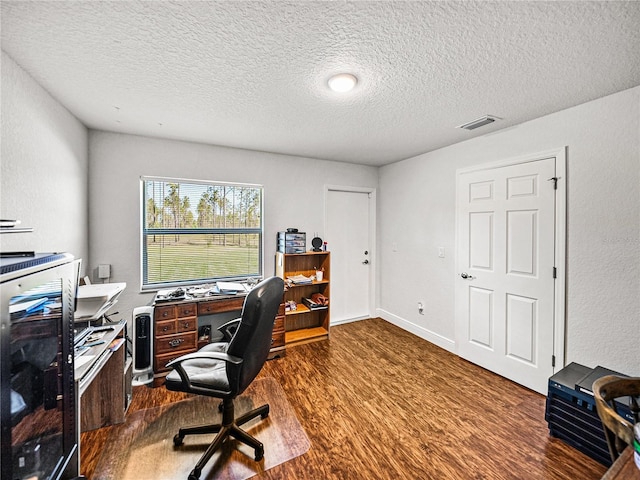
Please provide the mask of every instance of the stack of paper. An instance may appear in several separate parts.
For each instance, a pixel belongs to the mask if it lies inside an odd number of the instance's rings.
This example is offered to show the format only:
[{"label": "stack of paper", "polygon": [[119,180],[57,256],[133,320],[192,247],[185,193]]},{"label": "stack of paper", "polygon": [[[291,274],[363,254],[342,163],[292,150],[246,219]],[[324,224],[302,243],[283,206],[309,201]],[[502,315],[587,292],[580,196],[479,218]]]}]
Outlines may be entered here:
[{"label": "stack of paper", "polygon": [[216,285],[219,293],[224,294],[232,294],[243,293],[248,291],[242,283],[236,282],[225,282],[219,281]]},{"label": "stack of paper", "polygon": [[300,274],[300,275],[286,277],[290,280],[295,284],[311,284],[313,280],[309,277],[305,277],[305,276]]}]

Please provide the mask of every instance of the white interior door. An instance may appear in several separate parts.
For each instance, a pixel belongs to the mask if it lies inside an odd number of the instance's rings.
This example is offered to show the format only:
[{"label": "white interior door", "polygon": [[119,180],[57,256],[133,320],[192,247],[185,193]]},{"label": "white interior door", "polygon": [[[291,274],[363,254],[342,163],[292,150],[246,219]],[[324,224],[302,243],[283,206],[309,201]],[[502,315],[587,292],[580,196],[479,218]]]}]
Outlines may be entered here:
[{"label": "white interior door", "polygon": [[370,239],[370,207],[371,201],[369,192],[328,189],[326,199],[326,238],[331,256],[331,324],[370,317],[371,280],[372,264],[372,243]]},{"label": "white interior door", "polygon": [[459,173],[457,196],[458,246],[456,294],[456,339],[458,355],[527,387],[542,393],[546,392],[548,379],[553,373],[554,336],[555,220],[555,197],[554,182],[547,179],[556,178],[554,157],[509,166]]}]

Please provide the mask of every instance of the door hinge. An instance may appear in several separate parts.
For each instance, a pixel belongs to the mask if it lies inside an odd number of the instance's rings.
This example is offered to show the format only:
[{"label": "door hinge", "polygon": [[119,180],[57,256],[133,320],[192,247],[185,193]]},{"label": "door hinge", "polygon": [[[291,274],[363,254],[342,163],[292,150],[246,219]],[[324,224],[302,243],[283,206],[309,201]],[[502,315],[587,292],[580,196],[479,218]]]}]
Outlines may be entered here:
[{"label": "door hinge", "polygon": [[553,181],[554,183],[554,190],[557,190],[557,186],[559,178],[557,177],[552,177],[547,180],[549,181]]},{"label": "door hinge", "polygon": [[555,367],[556,363],[556,359],[555,355],[552,355],[552,367]]},{"label": "door hinge", "polygon": [[557,277],[557,268],[555,267],[553,267],[553,278],[556,279]]}]

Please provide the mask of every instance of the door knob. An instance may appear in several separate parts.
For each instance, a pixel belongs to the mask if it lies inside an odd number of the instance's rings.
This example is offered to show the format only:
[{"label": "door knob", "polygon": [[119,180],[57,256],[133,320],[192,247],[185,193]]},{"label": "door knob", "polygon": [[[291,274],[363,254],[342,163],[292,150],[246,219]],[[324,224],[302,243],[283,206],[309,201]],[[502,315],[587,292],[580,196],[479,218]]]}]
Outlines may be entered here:
[{"label": "door knob", "polygon": [[468,279],[471,280],[476,278],[471,275],[469,275],[465,272],[464,272],[459,275],[464,279]]},{"label": "door knob", "polygon": [[361,263],[366,265],[369,264],[369,261],[367,260],[365,260]]}]

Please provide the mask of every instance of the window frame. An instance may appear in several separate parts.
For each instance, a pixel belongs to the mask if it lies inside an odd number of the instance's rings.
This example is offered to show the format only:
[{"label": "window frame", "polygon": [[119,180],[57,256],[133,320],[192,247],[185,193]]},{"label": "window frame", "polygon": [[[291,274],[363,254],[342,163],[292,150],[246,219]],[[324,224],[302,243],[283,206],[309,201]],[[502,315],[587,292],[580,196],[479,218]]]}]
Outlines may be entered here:
[{"label": "window frame", "polygon": [[[140,176],[140,217],[139,221],[140,229],[140,291],[156,291],[162,289],[180,287],[210,283],[218,281],[236,281],[262,278],[264,269],[263,261],[264,255],[264,186],[260,184],[255,184],[169,177],[149,176]],[[145,181],[182,184],[192,184],[219,187],[241,187],[258,189],[260,194],[260,227],[224,228],[219,227],[211,228],[146,228],[146,212]],[[166,234],[187,235],[230,234],[255,234],[259,235],[258,244],[258,273],[252,274],[174,281],[148,283],[148,267],[147,244],[146,240],[149,235],[168,235]]]}]

